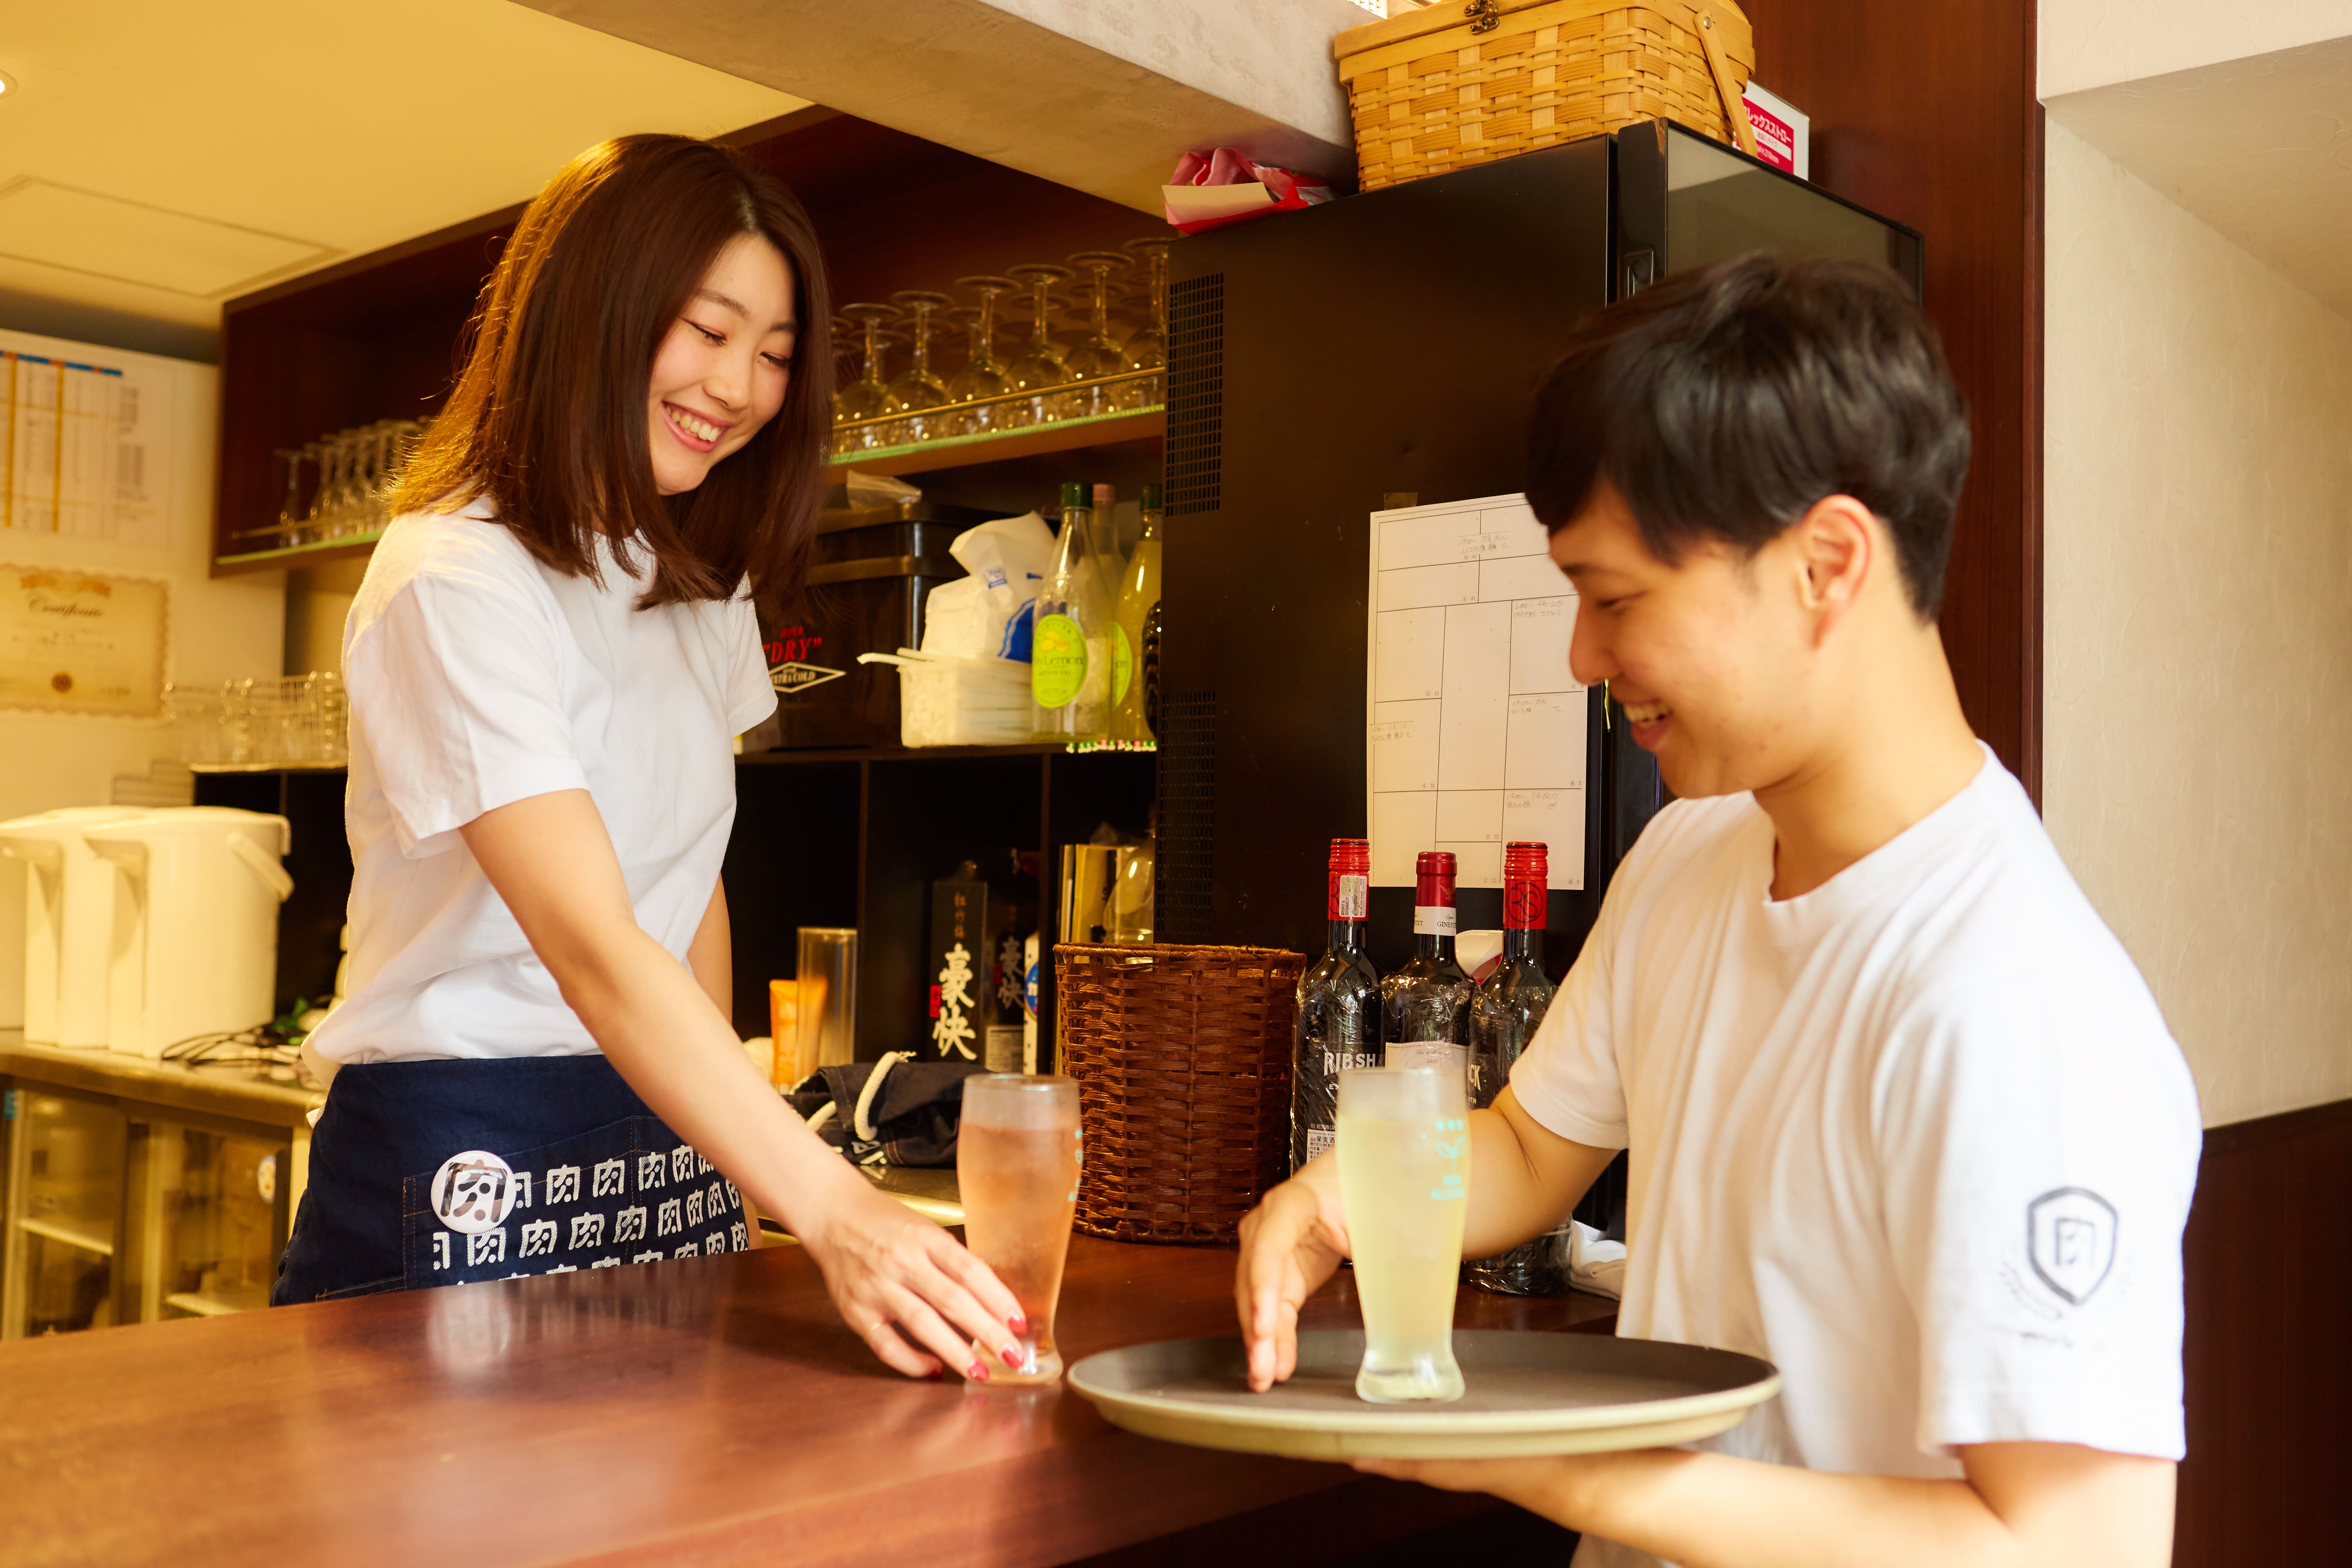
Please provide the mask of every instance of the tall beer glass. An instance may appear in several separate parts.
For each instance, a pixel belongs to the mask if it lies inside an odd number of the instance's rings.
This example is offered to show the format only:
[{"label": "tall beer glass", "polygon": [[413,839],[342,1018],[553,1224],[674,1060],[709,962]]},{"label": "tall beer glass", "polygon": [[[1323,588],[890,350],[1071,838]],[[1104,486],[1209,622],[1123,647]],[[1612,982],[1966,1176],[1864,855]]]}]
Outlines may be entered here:
[{"label": "tall beer glass", "polygon": [[1021,1343],[1027,1358],[1019,1369],[991,1365],[992,1383],[1051,1383],[1064,1370],[1054,1335],[1054,1321],[1073,1221],[1080,1166],[1079,1100],[1076,1080],[1057,1076],[984,1074],[964,1079],[957,1161],[967,1246],[992,1268],[1018,1300],[1030,1332]]},{"label": "tall beer glass", "polygon": [[1465,1384],[1451,1348],[1451,1325],[1459,1270],[1471,1162],[1463,1073],[1457,1067],[1346,1068],[1340,1072],[1336,1135],[1339,1168],[1366,1336],[1366,1351],[1355,1385],[1359,1397],[1372,1402],[1449,1401],[1462,1396]]}]

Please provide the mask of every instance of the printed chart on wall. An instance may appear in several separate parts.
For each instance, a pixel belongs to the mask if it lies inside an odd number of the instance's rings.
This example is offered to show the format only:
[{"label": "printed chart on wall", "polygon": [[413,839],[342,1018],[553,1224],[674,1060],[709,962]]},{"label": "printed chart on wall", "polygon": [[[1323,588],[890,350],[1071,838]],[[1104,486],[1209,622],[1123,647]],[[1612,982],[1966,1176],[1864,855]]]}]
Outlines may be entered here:
[{"label": "printed chart on wall", "polygon": [[161,434],[169,428],[163,384],[134,368],[88,363],[0,346],[0,531],[44,533],[156,548],[168,545],[168,524],[159,491],[165,469]]},{"label": "printed chart on wall", "polygon": [[1426,848],[1453,851],[1463,888],[1500,888],[1504,843],[1520,839],[1547,843],[1552,889],[1583,888],[1587,771],[1587,697],[1568,668],[1577,596],[1549,557],[1547,536],[1522,496],[1511,495],[1371,513],[1367,775],[1372,884],[1412,887],[1416,855]]}]

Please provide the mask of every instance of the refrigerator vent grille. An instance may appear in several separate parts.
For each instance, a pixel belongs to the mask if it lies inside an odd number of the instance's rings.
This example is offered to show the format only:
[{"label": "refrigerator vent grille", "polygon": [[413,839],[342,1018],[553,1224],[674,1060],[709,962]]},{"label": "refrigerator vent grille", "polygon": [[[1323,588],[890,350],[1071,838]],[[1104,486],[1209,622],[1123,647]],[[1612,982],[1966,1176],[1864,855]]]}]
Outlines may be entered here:
[{"label": "refrigerator vent grille", "polygon": [[1216,700],[1213,691],[1170,693],[1163,700],[1158,730],[1157,791],[1159,805],[1156,926],[1160,942],[1200,942],[1210,939],[1213,913]]},{"label": "refrigerator vent grille", "polygon": [[1165,458],[1166,507],[1171,515],[1212,511],[1221,508],[1224,278],[1221,272],[1172,283],[1169,289],[1169,384]]}]

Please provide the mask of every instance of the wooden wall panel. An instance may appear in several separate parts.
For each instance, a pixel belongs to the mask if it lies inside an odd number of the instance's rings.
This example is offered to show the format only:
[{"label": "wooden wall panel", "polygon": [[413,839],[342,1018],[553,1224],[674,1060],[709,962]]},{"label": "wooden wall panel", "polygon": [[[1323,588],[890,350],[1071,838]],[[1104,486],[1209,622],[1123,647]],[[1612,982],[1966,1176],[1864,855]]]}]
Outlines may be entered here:
[{"label": "wooden wall panel", "polygon": [[2042,117],[2035,97],[2035,14],[2031,0],[1937,0],[1932,4],[1891,4],[1886,0],[1743,0],[1758,40],[1757,80],[1811,115],[1813,182],[1919,229],[1927,238],[1927,302],[1974,416],[1975,455],[1952,554],[1941,626],[1965,708],[1974,726],[2039,801],[2041,762],[2041,309]]},{"label": "wooden wall panel", "polygon": [[2352,1100],[2208,1130],[2196,1198],[2184,1243],[2187,1286],[2186,1383],[2189,1454],[2180,1472],[2174,1561],[2178,1568],[2238,1568],[2250,1564],[2315,1564],[2352,1560]]}]

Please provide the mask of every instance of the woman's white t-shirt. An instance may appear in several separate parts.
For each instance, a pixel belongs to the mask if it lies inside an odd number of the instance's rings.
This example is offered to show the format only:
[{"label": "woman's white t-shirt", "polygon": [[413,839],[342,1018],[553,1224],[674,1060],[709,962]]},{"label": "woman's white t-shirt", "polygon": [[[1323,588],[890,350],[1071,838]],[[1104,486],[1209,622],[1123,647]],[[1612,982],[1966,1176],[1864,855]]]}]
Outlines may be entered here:
[{"label": "woman's white t-shirt", "polygon": [[310,1035],[306,1050],[329,1065],[432,1058],[581,1055],[599,1049],[456,830],[489,810],[531,796],[580,788],[591,794],[616,852],[639,925],[683,962],[716,887],[736,806],[731,742],[774,708],[750,598],[635,608],[648,578],[622,572],[600,540],[603,585],[540,564],[482,501],[454,515],[410,514],[393,521],[377,546],[344,628],[343,663],[352,714],[346,823],[355,867],[349,917],[352,948],[346,1000]]},{"label": "woman's white t-shirt", "polygon": [[[1780,1395],[1705,1447],[1826,1471],[1930,1478],[1959,1476],[1958,1446],[2038,1440],[2178,1459],[2183,1452],[2181,1239],[2202,1141],[2193,1083],[2147,984],[2070,876],[2021,788],[1989,752],[1977,778],[1937,811],[1809,894],[1773,902],[1774,826],[1748,795],[1675,804],[1651,824],[1611,885],[1599,922],[1511,1078],[1521,1106],[1554,1133],[1598,1148],[1631,1147],[1628,1232],[1620,1335],[1724,1347],[1772,1360],[1785,1379]],[[1654,1563],[1651,1556],[1588,1537],[1578,1568]]]}]

